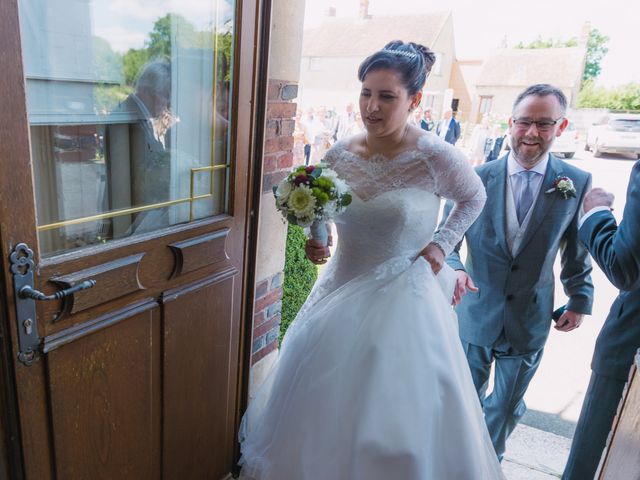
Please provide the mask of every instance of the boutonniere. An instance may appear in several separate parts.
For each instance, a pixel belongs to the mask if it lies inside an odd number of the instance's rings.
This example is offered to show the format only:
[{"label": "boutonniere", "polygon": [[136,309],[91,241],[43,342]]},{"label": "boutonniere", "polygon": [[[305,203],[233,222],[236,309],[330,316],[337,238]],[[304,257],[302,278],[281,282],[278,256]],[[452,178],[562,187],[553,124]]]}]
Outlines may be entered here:
[{"label": "boutonniere", "polygon": [[576,198],[576,189],[573,182],[569,177],[565,176],[558,176],[555,180],[552,188],[551,188],[544,193],[550,193],[557,192],[562,195],[564,199],[572,198]]}]

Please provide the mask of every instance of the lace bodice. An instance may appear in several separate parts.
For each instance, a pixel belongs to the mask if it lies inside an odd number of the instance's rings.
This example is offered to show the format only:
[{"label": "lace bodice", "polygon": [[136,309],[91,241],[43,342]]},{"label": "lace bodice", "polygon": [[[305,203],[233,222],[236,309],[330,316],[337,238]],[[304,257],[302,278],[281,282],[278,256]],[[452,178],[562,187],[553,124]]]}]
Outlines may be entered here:
[{"label": "lace bodice", "polygon": [[[390,159],[378,154],[366,159],[348,151],[346,142],[339,142],[326,154],[325,161],[350,185],[356,200],[338,222],[344,224],[357,224],[358,228],[354,235],[365,231],[375,236],[368,242],[370,247],[381,247],[395,251],[404,246],[420,250],[431,240],[437,242],[448,254],[480,213],[486,199],[484,187],[464,156],[460,151],[433,134],[429,133],[420,137],[415,148]],[[442,228],[433,236],[441,198],[452,199],[456,205]]]},{"label": "lace bodice", "polygon": [[[427,133],[419,139],[416,148],[389,159],[380,155],[365,159],[349,151],[347,142],[338,142],[326,153],[325,160],[350,187],[353,194],[353,202],[336,220],[338,242],[332,258],[322,273],[302,311],[307,310],[321,298],[362,274],[373,275],[377,278],[386,278],[406,269],[430,241],[437,242],[448,255],[483,209],[486,196],[483,184],[462,153],[433,134]],[[456,203],[444,225],[435,233],[442,198],[451,199]],[[290,331],[299,329],[300,325],[296,324]]]}]

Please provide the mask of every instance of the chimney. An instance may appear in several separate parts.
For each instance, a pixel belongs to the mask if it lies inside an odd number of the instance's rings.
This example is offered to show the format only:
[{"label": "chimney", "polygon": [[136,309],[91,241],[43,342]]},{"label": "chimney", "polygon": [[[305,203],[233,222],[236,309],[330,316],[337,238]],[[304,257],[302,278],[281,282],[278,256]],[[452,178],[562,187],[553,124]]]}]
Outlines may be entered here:
[{"label": "chimney", "polygon": [[579,41],[579,45],[586,48],[589,38],[592,27],[591,26],[591,22],[587,21],[586,20],[583,24],[581,29]]},{"label": "chimney", "polygon": [[327,10],[327,16],[330,17],[336,17],[336,12],[337,14],[336,7],[332,6],[329,6]]},{"label": "chimney", "polygon": [[369,5],[369,0],[360,0],[359,17],[361,19],[367,19],[371,18],[368,11]]}]

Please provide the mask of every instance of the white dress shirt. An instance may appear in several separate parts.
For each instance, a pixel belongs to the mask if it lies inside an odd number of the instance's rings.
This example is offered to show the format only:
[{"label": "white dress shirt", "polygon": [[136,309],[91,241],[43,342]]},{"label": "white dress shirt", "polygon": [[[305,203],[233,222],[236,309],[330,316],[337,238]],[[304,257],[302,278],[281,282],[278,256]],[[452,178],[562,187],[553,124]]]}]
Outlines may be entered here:
[{"label": "white dress shirt", "polygon": [[578,224],[578,229],[580,229],[583,224],[587,219],[588,218],[594,214],[600,211],[611,211],[611,208],[606,206],[597,206],[592,208],[581,217]]},{"label": "white dress shirt", "polygon": [[451,118],[447,119],[443,119],[441,122],[440,127],[439,137],[444,139],[448,131],[450,125],[451,119]]}]

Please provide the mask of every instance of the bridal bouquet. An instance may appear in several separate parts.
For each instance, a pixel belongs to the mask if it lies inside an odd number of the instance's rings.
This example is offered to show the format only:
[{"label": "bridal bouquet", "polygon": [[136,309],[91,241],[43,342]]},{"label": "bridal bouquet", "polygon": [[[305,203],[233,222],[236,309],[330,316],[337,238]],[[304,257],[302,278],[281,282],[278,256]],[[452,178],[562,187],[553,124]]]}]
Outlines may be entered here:
[{"label": "bridal bouquet", "polygon": [[277,185],[273,187],[277,208],[290,223],[304,227],[311,227],[311,236],[325,245],[327,244],[327,236],[326,221],[331,220],[344,210],[351,202],[352,198],[347,184],[337,176],[336,172],[321,163],[317,165],[303,166],[298,167]]}]

